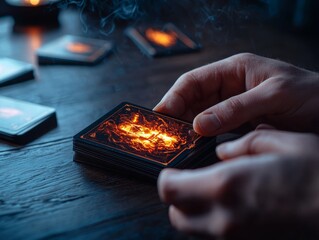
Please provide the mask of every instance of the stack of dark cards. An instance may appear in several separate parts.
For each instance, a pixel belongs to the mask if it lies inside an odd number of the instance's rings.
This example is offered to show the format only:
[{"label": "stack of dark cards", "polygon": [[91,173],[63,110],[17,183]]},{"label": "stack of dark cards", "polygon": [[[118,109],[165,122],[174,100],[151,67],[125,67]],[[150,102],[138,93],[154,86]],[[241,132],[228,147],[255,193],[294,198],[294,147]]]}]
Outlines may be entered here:
[{"label": "stack of dark cards", "polygon": [[157,178],[161,170],[168,167],[181,168],[192,168],[206,164],[215,162],[215,146],[216,142],[215,138],[207,138],[200,136],[193,131],[191,124],[171,117],[166,116],[148,109],[128,103],[123,103],[74,136],[73,143],[74,150],[76,154],[74,160],[96,166],[116,170],[125,170],[155,179]]},{"label": "stack of dark cards", "polygon": [[183,53],[187,53],[196,51],[200,50],[201,46],[189,37],[179,29],[172,23],[168,23],[161,26],[144,26],[144,25],[132,27],[127,28],[125,32],[126,34],[143,52],[152,57],[158,57],[171,55]]},{"label": "stack of dark cards", "polygon": [[4,97],[0,97],[0,138],[19,144],[24,144],[29,142],[33,140],[44,133],[57,126],[57,123],[55,109],[48,107],[40,105]]}]

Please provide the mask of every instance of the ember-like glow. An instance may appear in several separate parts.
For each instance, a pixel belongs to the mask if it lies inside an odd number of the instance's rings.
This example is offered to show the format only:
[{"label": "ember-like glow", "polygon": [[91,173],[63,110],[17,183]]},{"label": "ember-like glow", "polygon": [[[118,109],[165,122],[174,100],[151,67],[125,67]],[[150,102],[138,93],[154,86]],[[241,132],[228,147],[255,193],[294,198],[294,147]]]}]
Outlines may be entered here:
[{"label": "ember-like glow", "polygon": [[7,108],[3,107],[5,108],[0,108],[0,118],[11,118],[22,114],[23,112],[17,109],[13,108]]},{"label": "ember-like glow", "polygon": [[28,3],[33,6],[36,6],[40,4],[40,0],[25,0],[26,3]]},{"label": "ember-like glow", "polygon": [[83,43],[77,42],[71,42],[66,45],[66,49],[70,52],[83,54],[92,52],[92,47],[89,45]]},{"label": "ember-like glow", "polygon": [[173,31],[167,32],[158,30],[156,29],[150,28],[145,31],[145,33],[146,37],[152,42],[158,45],[165,47],[170,47],[176,44],[177,38],[176,33],[172,32]]},{"label": "ember-like glow", "polygon": [[154,161],[164,164],[168,163],[184,151],[195,146],[195,142],[200,136],[196,134],[189,134],[190,130],[192,130],[192,125],[166,117],[154,113],[146,110],[133,107],[125,107],[100,124],[97,128],[81,137],[83,137],[113,148],[119,149],[128,153],[147,158]]},{"label": "ember-like glow", "polygon": [[110,141],[120,145],[126,145],[138,152],[147,152],[150,154],[168,153],[178,151],[180,147],[187,143],[187,137],[182,136],[178,133],[179,127],[177,124],[169,126],[167,122],[157,116],[157,119],[147,119],[142,113],[136,112],[131,112],[131,114],[129,109],[129,114],[121,114],[118,124],[111,120],[104,123],[103,130],[108,136],[111,136]]},{"label": "ember-like glow", "polygon": [[152,124],[142,125],[139,122],[140,114],[135,114],[132,119],[128,119],[128,121],[123,123],[119,124],[117,129],[118,129],[124,132],[122,133],[130,138],[130,142],[138,151],[140,147],[147,149],[151,149],[152,152],[155,148],[165,149],[165,151],[174,150],[177,142],[178,144],[178,136],[171,133],[165,132],[161,132],[157,126],[152,126]]},{"label": "ember-like glow", "polygon": [[33,52],[37,49],[42,45],[43,37],[43,29],[39,28],[35,26],[27,26],[29,27],[25,29],[25,31],[28,36],[28,43],[29,47],[27,49],[29,50],[27,50],[30,55],[33,55]]}]

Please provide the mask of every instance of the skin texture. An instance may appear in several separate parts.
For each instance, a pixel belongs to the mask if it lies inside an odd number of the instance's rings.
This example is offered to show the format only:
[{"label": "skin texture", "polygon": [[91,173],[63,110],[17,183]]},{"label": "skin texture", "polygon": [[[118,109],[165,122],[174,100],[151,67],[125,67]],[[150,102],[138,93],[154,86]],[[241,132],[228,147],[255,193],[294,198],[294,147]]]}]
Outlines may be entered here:
[{"label": "skin texture", "polygon": [[211,136],[223,133],[233,129],[246,122],[251,122],[255,124],[264,123],[270,124],[282,129],[295,131],[318,132],[319,112],[314,107],[319,105],[319,74],[298,68],[290,64],[246,53],[242,53],[228,58],[196,69],[182,75],[153,110],[193,122],[194,130],[204,136]]},{"label": "skin texture", "polygon": [[273,237],[272,232],[291,233],[295,236],[299,230],[318,234],[319,224],[319,144],[318,130],[319,82],[318,74],[298,68],[289,64],[249,54],[240,54],[194,70],[181,76],[154,110],[193,122],[194,130],[203,136],[213,136],[230,130],[246,122],[251,122],[257,126],[256,130],[237,140],[217,146],[216,153],[222,161],[209,167],[193,170],[185,170],[167,169],[162,171],[158,180],[158,191],[163,202],[169,204],[169,217],[173,226],[182,231],[226,238],[245,239],[260,239]]},{"label": "skin texture", "polygon": [[218,156],[225,161],[205,168],[194,170],[181,170],[169,169],[161,173],[158,182],[159,193],[162,200],[166,203],[170,204],[169,215],[172,224],[179,230],[194,233],[205,233],[209,235],[222,236],[236,235],[236,237],[243,236],[259,237],[265,234],[264,230],[270,232],[278,230],[282,231],[285,225],[290,232],[297,226],[306,229],[319,229],[319,154],[317,150],[319,146],[319,139],[316,135],[295,133],[271,130],[256,130],[240,139],[220,145],[217,149]]}]

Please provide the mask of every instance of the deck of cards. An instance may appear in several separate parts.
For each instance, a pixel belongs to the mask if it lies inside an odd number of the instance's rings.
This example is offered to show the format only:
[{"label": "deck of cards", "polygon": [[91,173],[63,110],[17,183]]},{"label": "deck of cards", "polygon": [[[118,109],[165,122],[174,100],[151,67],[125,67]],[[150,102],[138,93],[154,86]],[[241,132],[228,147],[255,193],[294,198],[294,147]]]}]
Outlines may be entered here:
[{"label": "deck of cards", "polygon": [[19,144],[24,144],[29,142],[33,140],[44,133],[57,126],[57,122],[55,110],[53,108],[27,102],[0,96],[0,138]]},{"label": "deck of cards", "polygon": [[32,64],[27,63],[12,59],[8,58],[0,58],[0,87],[19,82],[26,80],[32,79],[34,77]]},{"label": "deck of cards", "polygon": [[70,35],[66,35],[40,47],[37,51],[37,55],[39,64],[71,64],[92,65],[97,63],[107,56],[111,52],[113,48],[113,44],[111,42],[103,40],[74,36]]},{"label": "deck of cards", "polygon": [[167,167],[182,168],[192,168],[200,165],[208,159],[212,159],[216,142],[216,138],[206,138],[199,135],[194,132],[191,124],[153,111],[130,103],[123,103],[74,136],[73,143],[74,150],[76,154],[74,160],[80,162],[104,168],[128,171],[136,173],[153,179],[157,178],[161,170]]},{"label": "deck of cards", "polygon": [[128,37],[140,48],[142,52],[146,53],[149,57],[158,57],[177,54],[184,53],[192,52],[200,50],[201,46],[181,31],[175,25],[171,23],[166,24],[161,26],[141,26],[131,27],[127,28],[125,32]]}]

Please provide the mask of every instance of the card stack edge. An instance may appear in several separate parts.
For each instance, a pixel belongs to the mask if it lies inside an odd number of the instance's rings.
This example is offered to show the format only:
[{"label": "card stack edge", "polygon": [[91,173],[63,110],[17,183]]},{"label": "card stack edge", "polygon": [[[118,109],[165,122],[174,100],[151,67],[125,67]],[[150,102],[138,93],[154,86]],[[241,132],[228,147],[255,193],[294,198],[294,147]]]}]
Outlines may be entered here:
[{"label": "card stack edge", "polygon": [[1,138],[8,141],[21,145],[28,143],[32,141],[41,136],[47,132],[57,127],[57,118],[55,110],[54,112],[50,114],[45,118],[41,121],[40,121],[36,124],[31,126],[22,132],[15,135],[1,133]]},{"label": "card stack edge", "polygon": [[92,145],[82,143],[74,138],[73,145],[73,149],[76,154],[73,161],[79,162],[106,169],[110,170],[110,167],[116,167],[115,171],[116,170],[126,170],[132,173],[136,173],[147,178],[154,180],[156,180],[161,170],[165,168],[177,168],[179,169],[203,167],[218,162],[215,154],[216,138],[205,138],[205,145],[197,147],[196,152],[188,153],[187,157],[184,158],[179,161],[174,160],[174,161],[167,165],[162,165],[152,161],[143,160],[137,157],[129,157],[115,151],[103,151],[104,149],[96,147]]}]

